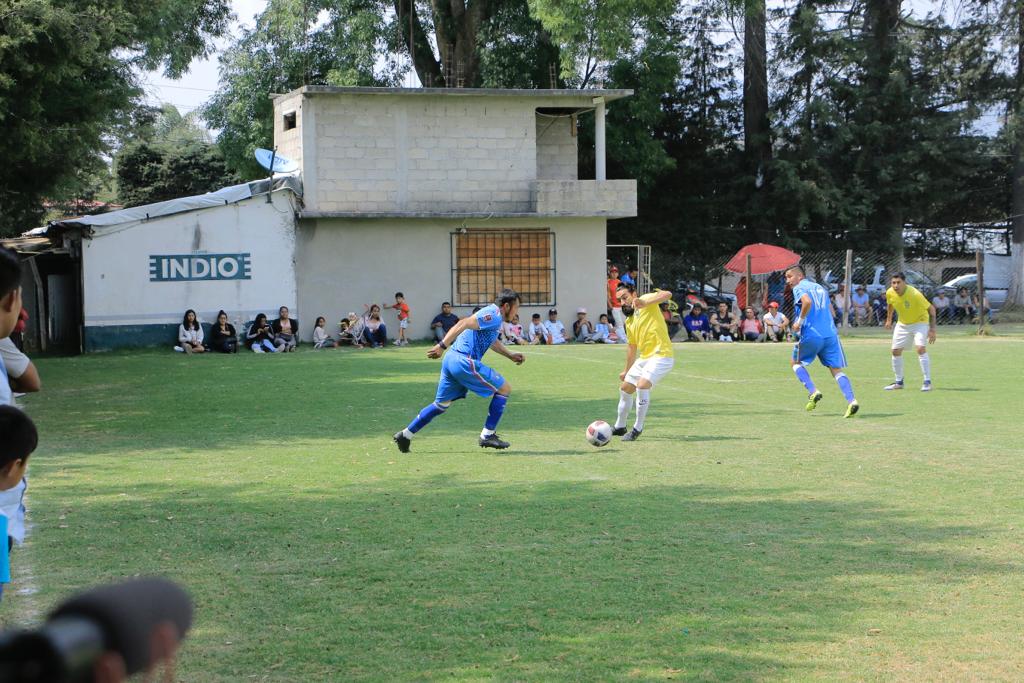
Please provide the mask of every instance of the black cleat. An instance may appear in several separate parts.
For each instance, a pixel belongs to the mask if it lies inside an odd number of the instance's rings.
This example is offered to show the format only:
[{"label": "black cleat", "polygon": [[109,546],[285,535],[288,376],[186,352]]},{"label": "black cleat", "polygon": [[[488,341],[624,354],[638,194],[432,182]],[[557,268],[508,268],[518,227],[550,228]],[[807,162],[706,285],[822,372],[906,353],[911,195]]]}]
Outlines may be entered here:
[{"label": "black cleat", "polygon": [[479,440],[479,446],[483,448],[506,449],[511,445],[508,442],[501,440],[497,434],[494,433],[486,437],[481,437]]},{"label": "black cleat", "polygon": [[627,433],[627,429],[624,427],[612,428],[612,436],[622,436]]},{"label": "black cleat", "polygon": [[403,430],[397,433],[393,436],[393,440],[397,445],[399,449],[402,453],[408,453],[410,450],[411,440],[404,436]]},{"label": "black cleat", "polygon": [[640,436],[642,432],[634,428],[622,437],[622,441],[636,441]]}]

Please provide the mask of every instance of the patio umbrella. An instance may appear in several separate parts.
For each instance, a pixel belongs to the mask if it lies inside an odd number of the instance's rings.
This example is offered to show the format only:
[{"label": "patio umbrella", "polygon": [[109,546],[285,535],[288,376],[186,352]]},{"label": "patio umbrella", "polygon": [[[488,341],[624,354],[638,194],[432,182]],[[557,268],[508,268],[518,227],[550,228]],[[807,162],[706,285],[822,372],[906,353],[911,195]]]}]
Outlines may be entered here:
[{"label": "patio umbrella", "polygon": [[781,247],[760,243],[745,246],[724,266],[727,270],[737,273],[746,273],[746,255],[751,254],[751,275],[765,274],[781,270],[798,263],[801,259],[800,255]]}]

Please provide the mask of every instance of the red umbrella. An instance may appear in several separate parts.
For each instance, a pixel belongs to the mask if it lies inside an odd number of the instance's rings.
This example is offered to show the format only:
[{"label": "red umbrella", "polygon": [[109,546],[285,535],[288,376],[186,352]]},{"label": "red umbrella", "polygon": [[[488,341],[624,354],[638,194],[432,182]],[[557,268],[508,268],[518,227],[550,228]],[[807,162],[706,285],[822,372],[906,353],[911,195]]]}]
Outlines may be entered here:
[{"label": "red umbrella", "polygon": [[769,273],[781,270],[796,264],[800,261],[800,255],[781,247],[759,243],[744,246],[725,266],[727,270],[738,273],[746,273],[746,255],[751,254],[751,273],[756,275]]}]

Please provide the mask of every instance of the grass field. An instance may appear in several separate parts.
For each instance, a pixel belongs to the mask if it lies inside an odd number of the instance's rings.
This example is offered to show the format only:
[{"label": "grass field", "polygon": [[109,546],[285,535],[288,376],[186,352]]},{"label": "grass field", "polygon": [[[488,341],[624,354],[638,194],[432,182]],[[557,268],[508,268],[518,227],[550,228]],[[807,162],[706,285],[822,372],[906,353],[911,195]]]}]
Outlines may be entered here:
[{"label": "grass field", "polygon": [[844,421],[842,395],[820,367],[811,371],[827,396],[814,414],[804,412],[805,394],[788,367],[788,345],[677,345],[677,367],[654,392],[646,431],[639,442],[594,449],[584,442],[583,427],[594,418],[613,420],[622,347],[528,348],[524,367],[488,357],[515,387],[500,432],[514,447],[500,453],[476,447],[487,402],[471,396],[418,435],[411,454],[399,455],[389,437],[432,397],[440,362],[424,358],[424,348],[199,357],[153,352],[39,360],[45,391],[24,401],[44,436],[30,467],[30,540],[13,554],[14,581],[0,608],[5,624],[33,622],[70,591],[136,574],[164,573],[185,585],[196,600],[196,622],[181,654],[179,678],[186,681],[547,680],[1024,679],[1024,420],[1024,334],[979,339],[959,328],[943,331],[932,352],[935,392],[920,394],[917,363],[908,357],[908,391],[881,392],[889,377],[887,343],[879,336],[853,339],[846,344],[862,414]]}]

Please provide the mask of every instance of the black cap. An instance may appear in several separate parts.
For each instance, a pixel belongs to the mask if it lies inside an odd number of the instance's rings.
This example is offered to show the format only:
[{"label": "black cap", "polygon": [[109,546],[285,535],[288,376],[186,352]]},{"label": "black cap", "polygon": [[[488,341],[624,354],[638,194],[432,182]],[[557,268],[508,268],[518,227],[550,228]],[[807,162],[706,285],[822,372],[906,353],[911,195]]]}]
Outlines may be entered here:
[{"label": "black cap", "polygon": [[551,308],[553,309],[549,309],[548,313],[549,315],[553,314],[557,314],[557,309]]}]

